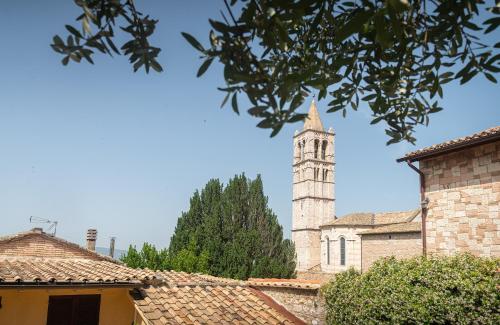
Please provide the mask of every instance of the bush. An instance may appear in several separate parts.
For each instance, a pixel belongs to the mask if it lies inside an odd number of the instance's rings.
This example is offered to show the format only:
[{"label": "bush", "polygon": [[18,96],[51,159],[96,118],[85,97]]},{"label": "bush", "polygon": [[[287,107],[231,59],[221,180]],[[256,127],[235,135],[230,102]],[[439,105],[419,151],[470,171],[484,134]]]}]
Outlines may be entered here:
[{"label": "bush", "polygon": [[357,271],[351,270],[338,274],[333,280],[321,289],[326,300],[328,324],[376,324],[380,323],[403,324],[500,324],[500,283],[497,271],[500,267],[500,259],[477,258],[467,253],[450,257],[436,257],[430,258],[418,257],[406,260],[397,260],[393,258],[385,258],[378,261],[365,273],[361,274]]}]

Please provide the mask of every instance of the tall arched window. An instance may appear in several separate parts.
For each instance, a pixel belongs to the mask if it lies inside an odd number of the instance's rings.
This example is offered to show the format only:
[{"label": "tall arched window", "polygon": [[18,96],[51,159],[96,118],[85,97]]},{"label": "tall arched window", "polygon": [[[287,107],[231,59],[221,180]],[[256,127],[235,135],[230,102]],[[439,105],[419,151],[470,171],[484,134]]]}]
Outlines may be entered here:
[{"label": "tall arched window", "polygon": [[315,139],[314,142],[314,158],[317,159],[318,157],[319,144],[319,140],[317,139]]},{"label": "tall arched window", "polygon": [[345,264],[346,266],[346,246],[345,239],[346,238],[342,237],[340,239],[340,265],[344,266]]},{"label": "tall arched window", "polygon": [[305,140],[302,141],[301,152],[301,160],[303,160],[305,156]]},{"label": "tall arched window", "polygon": [[330,265],[330,241],[328,236],[326,236],[326,248],[327,260],[327,264]]},{"label": "tall arched window", "polygon": [[301,144],[299,141],[297,146],[298,150],[297,148],[298,152],[298,159],[301,160],[301,150],[302,152]]},{"label": "tall arched window", "polygon": [[325,160],[326,158],[326,154],[327,142],[325,139],[322,143],[322,150],[321,159]]}]

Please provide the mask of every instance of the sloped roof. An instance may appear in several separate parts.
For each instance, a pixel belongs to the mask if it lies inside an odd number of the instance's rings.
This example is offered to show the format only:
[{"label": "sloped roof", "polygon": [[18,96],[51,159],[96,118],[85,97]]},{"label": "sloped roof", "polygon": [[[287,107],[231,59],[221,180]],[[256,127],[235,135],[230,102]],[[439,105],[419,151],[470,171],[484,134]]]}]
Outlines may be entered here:
[{"label": "sloped roof", "polygon": [[11,235],[0,237],[0,256],[33,257],[41,257],[76,258],[74,257],[115,262],[119,262],[111,257],[102,255],[94,251],[89,250],[76,244],[57,237],[54,237],[35,229]]},{"label": "sloped roof", "polygon": [[304,125],[304,130],[309,130],[324,131],[324,130],[317,108],[314,99],[313,99],[310,106],[307,118],[306,119]]},{"label": "sloped roof", "polygon": [[496,126],[470,135],[427,147],[408,153],[404,157],[397,159],[398,162],[407,161],[418,161],[422,159],[460,149],[493,141],[497,141],[500,140],[500,126]]},{"label": "sloped roof", "polygon": [[251,278],[245,283],[251,286],[258,287],[282,287],[304,289],[310,289],[315,290],[319,289],[321,285],[321,281],[317,280],[297,279],[290,279],[268,278]]},{"label": "sloped roof", "polygon": [[120,263],[105,261],[97,261],[89,259],[79,258],[44,258],[22,257],[0,256],[0,285],[23,284],[53,285],[64,284],[95,284],[138,283],[147,283],[154,280],[155,282],[173,285],[197,283],[216,283],[218,278],[214,277],[210,279],[198,274],[191,274],[183,272],[169,271],[155,271],[147,269],[136,269],[130,268]]},{"label": "sloped roof", "polygon": [[153,324],[305,324],[301,320],[295,317],[262,293],[257,290],[248,287],[225,285],[186,285],[184,286],[150,286],[145,288],[137,289],[134,295],[134,302],[140,315]]},{"label": "sloped roof", "polygon": [[339,226],[374,226],[397,223],[407,222],[413,219],[420,213],[420,209],[414,209],[416,210],[400,211],[389,212],[375,213],[353,213],[346,215],[331,222],[325,224],[320,227]]},{"label": "sloped roof", "polygon": [[0,260],[0,286],[12,284],[74,284],[78,283],[95,284],[130,283],[141,283],[141,281],[153,276],[152,272],[132,269],[125,266],[107,261],[97,261],[88,259],[52,258],[47,259],[2,257]]},{"label": "sloped roof", "polygon": [[406,233],[421,232],[421,222],[406,222],[404,223],[394,224],[377,227],[369,230],[363,231],[357,234],[363,235],[378,234],[401,233]]}]

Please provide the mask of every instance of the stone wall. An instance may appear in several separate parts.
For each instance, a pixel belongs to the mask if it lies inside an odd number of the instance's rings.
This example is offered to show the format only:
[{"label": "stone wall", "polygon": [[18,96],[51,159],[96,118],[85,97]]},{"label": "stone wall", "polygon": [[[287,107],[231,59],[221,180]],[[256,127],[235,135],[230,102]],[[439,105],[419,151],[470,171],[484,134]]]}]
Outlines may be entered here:
[{"label": "stone wall", "polygon": [[[373,228],[370,226],[339,226],[335,227],[321,227],[321,270],[328,273],[336,273],[344,271],[352,267],[358,270],[361,270],[361,237],[358,233]],[[345,265],[340,265],[340,239],[342,236],[346,241],[345,254]],[[327,246],[328,242],[330,245],[330,264],[328,261],[327,253],[328,251]]]},{"label": "stone wall", "polygon": [[292,288],[260,286],[258,287],[254,287],[270,297],[276,302],[286,308],[288,311],[308,324],[314,324],[316,325],[325,324],[325,302],[317,289]]},{"label": "stone wall", "polygon": [[395,256],[398,258],[407,258],[422,254],[422,242],[420,233],[393,233],[391,234],[368,234],[362,235],[362,271],[365,272],[374,262],[380,258],[390,256]]},{"label": "stone wall", "polygon": [[425,160],[420,162],[420,169],[424,172],[426,181],[426,196],[429,200],[429,204],[426,224],[427,230],[427,248],[429,253],[450,254],[466,251],[482,256],[500,256],[500,142],[486,144]]}]

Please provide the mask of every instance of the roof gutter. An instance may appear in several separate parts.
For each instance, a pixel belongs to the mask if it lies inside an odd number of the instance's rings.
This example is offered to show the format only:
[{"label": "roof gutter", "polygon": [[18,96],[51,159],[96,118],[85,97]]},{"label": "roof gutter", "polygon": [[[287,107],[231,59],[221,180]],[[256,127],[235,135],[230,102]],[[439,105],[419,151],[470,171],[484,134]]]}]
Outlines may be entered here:
[{"label": "roof gutter", "polygon": [[97,288],[101,289],[116,288],[139,288],[144,285],[141,283],[125,283],[103,284],[86,284],[82,283],[76,284],[36,284],[4,283],[0,283],[0,290],[9,289],[71,289],[93,289]]},{"label": "roof gutter", "polygon": [[407,163],[409,167],[419,174],[420,182],[420,196],[421,202],[422,220],[421,225],[422,223],[422,242],[423,256],[427,256],[426,225],[427,214],[428,206],[428,200],[425,196],[425,176],[423,172],[418,168],[412,164],[413,163],[408,159]]}]

